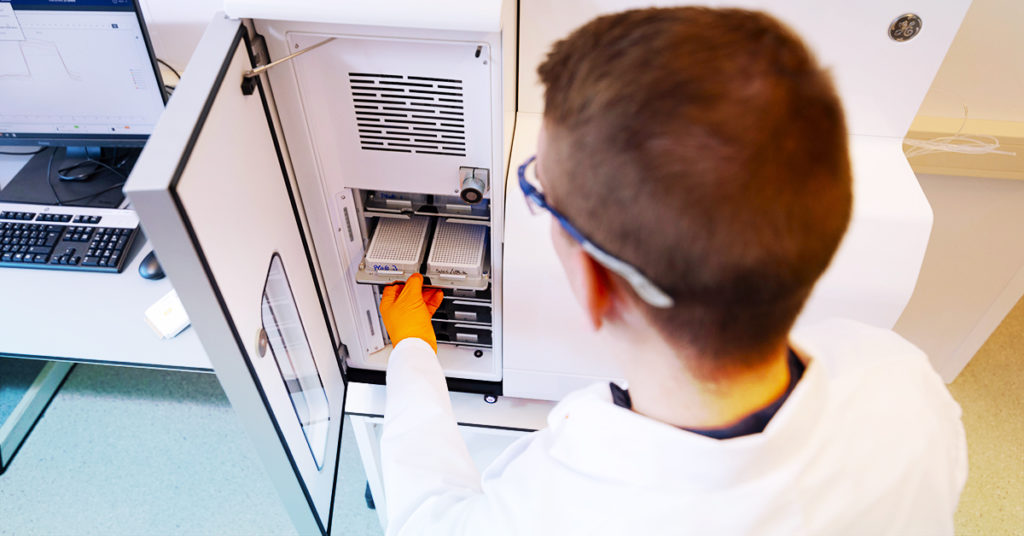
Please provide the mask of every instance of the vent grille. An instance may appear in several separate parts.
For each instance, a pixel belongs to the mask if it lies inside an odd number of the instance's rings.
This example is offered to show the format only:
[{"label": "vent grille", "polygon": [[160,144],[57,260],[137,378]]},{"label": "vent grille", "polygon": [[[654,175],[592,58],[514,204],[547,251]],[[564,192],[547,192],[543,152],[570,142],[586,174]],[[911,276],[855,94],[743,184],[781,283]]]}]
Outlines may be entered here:
[{"label": "vent grille", "polygon": [[349,77],[361,149],[368,150],[454,156],[466,156],[466,147],[463,84],[462,80],[388,74],[350,72]]}]

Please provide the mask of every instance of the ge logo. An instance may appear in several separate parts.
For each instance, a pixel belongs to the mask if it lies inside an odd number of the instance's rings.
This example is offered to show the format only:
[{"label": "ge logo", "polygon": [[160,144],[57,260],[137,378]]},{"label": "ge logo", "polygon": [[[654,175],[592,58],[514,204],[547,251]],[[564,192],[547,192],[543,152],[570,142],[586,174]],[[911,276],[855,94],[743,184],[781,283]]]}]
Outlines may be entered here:
[{"label": "ge logo", "polygon": [[891,23],[889,29],[889,34],[890,38],[898,42],[903,42],[911,39],[920,33],[922,26],[922,20],[916,14],[908,13],[900,16]]}]

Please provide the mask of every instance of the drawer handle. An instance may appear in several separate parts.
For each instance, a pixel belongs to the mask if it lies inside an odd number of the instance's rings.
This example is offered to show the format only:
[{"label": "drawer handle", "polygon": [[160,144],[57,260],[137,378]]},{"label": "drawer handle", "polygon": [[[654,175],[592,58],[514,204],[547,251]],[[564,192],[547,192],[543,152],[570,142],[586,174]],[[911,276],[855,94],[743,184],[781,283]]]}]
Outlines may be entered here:
[{"label": "drawer handle", "polygon": [[460,311],[456,310],[458,311],[454,311],[454,320],[471,321],[475,321],[478,319],[478,315],[476,312],[468,311]]},{"label": "drawer handle", "polygon": [[456,341],[460,342],[473,343],[479,343],[479,335],[472,333],[456,333]]}]

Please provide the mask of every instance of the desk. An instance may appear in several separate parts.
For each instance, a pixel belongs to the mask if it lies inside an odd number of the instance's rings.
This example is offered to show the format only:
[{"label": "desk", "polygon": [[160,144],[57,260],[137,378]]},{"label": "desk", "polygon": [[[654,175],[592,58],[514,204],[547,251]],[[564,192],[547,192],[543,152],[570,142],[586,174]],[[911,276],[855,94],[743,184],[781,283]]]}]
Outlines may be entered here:
[{"label": "desk", "polygon": [[[144,310],[174,288],[167,278],[156,281],[143,279],[138,273],[139,263],[152,248],[140,233],[130,253],[130,261],[121,274],[4,268],[0,272],[0,355],[80,362],[102,363],[212,372],[210,363],[193,329],[189,328],[173,339],[161,340],[145,321]],[[0,185],[5,185],[29,158],[0,155]]]},{"label": "desk", "polygon": [[[169,279],[154,281],[143,279],[138,273],[139,263],[152,248],[141,233],[132,248],[130,262],[121,274],[8,268],[0,268],[0,357],[19,357],[55,361],[41,366],[35,381],[17,390],[24,393],[13,412],[5,419],[0,416],[0,473],[47,405],[72,366],[70,362],[87,362],[212,372],[211,365],[193,329],[189,328],[173,339],[163,340],[145,323],[144,310],[173,289]],[[0,155],[0,187],[6,185],[29,157]]]}]

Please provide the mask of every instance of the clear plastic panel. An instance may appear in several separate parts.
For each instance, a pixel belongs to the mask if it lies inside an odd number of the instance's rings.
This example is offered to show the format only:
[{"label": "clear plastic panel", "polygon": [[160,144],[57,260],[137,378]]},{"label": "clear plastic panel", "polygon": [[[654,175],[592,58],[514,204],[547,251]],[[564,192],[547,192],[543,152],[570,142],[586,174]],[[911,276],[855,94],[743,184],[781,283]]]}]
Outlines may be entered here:
[{"label": "clear plastic panel", "polygon": [[318,469],[323,469],[329,432],[330,408],[321,377],[312,354],[308,341],[283,264],[276,252],[272,258],[265,285],[262,301],[262,325],[267,337],[270,352],[274,359],[290,397],[292,405]]}]

